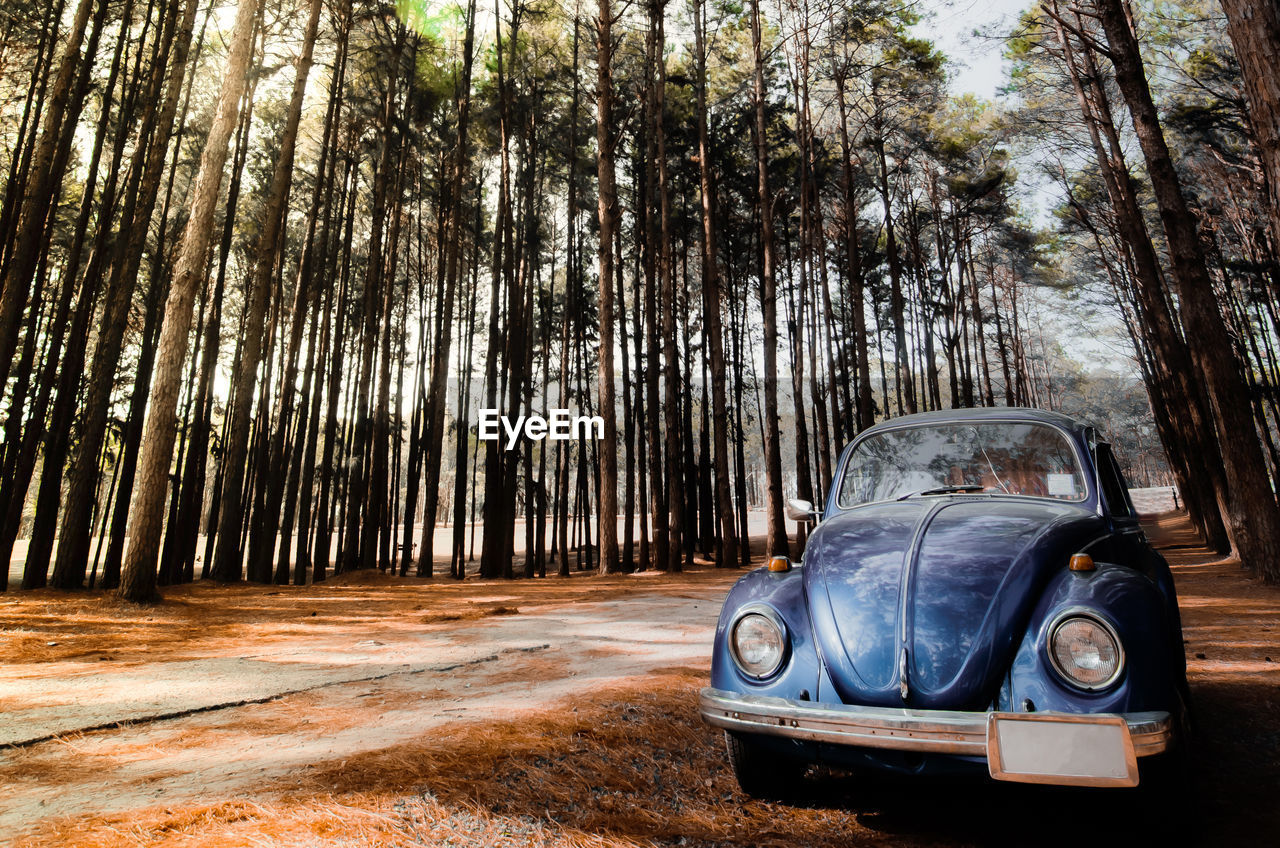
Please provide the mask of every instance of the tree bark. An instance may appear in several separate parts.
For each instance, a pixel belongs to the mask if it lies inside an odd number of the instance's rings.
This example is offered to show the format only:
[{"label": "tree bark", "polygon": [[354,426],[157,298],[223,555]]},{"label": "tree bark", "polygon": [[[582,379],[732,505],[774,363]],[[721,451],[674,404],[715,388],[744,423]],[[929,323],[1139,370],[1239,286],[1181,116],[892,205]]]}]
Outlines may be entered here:
[{"label": "tree bark", "polygon": [[613,16],[611,0],[599,0],[597,16],[597,138],[599,303],[598,389],[600,400],[600,413],[604,420],[604,444],[601,451],[599,536],[601,545],[600,571],[605,574],[617,572],[619,567],[617,526],[618,508],[617,428],[615,392],[614,344],[615,314],[613,253],[617,211],[617,194],[614,156],[615,146],[612,122],[613,85],[612,72],[613,38]]},{"label": "tree bark", "polygon": [[1257,144],[1257,152],[1264,171],[1268,194],[1273,250],[1280,252],[1280,4],[1272,0],[1220,0],[1227,19],[1229,36],[1235,48],[1248,101],[1248,115]]},{"label": "tree bark", "polygon": [[654,135],[659,201],[659,264],[661,332],[663,351],[663,405],[665,436],[668,530],[667,559],[658,566],[674,572],[682,570],[685,484],[681,466],[683,456],[680,408],[683,383],[680,376],[677,331],[675,321],[677,306],[675,293],[672,220],[672,187],[666,151],[665,107],[666,72],[665,67],[665,0],[651,0],[651,24],[655,29],[654,74],[654,104],[651,129]]},{"label": "tree bark", "polygon": [[1096,0],[1096,9],[1107,38],[1117,82],[1129,108],[1132,124],[1144,155],[1168,244],[1171,272],[1181,301],[1181,313],[1194,358],[1203,372],[1218,431],[1230,497],[1232,542],[1244,566],[1259,571],[1268,582],[1280,582],[1280,515],[1271,486],[1245,386],[1233,353],[1234,348],[1212,287],[1195,221],[1188,209],[1149,89],[1132,23],[1121,0]]},{"label": "tree bark", "polygon": [[[275,267],[282,245],[286,201],[292,184],[294,154],[321,7],[320,0],[311,0],[301,48],[295,66],[295,78],[272,178],[263,212],[244,328],[244,346],[235,365],[234,403],[230,412],[232,422],[225,454],[227,473],[223,480],[222,507],[213,571],[216,580],[239,580],[243,558],[239,546],[246,450],[258,368],[261,360],[264,323],[269,304]],[[291,412],[297,351],[305,318],[305,280],[299,279],[291,348],[295,353],[292,368],[286,366],[281,384],[281,412],[276,432],[283,435]],[[256,546],[249,576],[259,582],[269,582],[278,513],[270,510],[268,531]],[[270,474],[269,488],[280,489],[284,482],[282,473]],[[270,455],[283,454],[282,446]]]},{"label": "tree bark", "polygon": [[[29,285],[38,264],[50,210],[67,166],[67,155],[83,103],[100,36],[110,3],[106,0],[80,0],[70,30],[64,37],[63,52],[44,112],[42,129],[28,174],[27,192],[22,203],[15,246],[0,292],[0,388],[7,383],[18,336],[19,322],[29,294]],[[87,29],[90,35],[82,57],[81,52]]]},{"label": "tree bark", "polygon": [[475,27],[477,10],[475,0],[468,4],[462,75],[455,93],[458,119],[448,198],[453,207],[448,219],[450,228],[446,262],[440,343],[434,352],[427,408],[427,427],[425,441],[426,464],[423,530],[416,572],[419,577],[432,577],[434,552],[434,532],[439,500],[440,469],[444,454],[443,440],[446,387],[452,338],[453,314],[458,284],[462,243],[462,187],[469,168],[469,128],[471,101],[471,84]]},{"label": "tree bark", "polygon": [[191,321],[194,298],[203,274],[231,134],[235,126],[240,100],[245,89],[259,0],[239,0],[217,107],[191,194],[190,213],[178,250],[173,282],[166,302],[151,396],[139,457],[138,485],[131,510],[133,521],[130,544],[122,569],[119,595],[124,600],[142,603],[156,601],[156,563],[160,544],[166,491],[176,429],[176,410]]},{"label": "tree bark", "polygon": [[764,63],[761,31],[760,0],[752,0],[750,13],[754,65],[753,88],[754,110],[754,128],[757,174],[757,200],[759,205],[761,266],[760,292],[764,335],[763,365],[764,369],[764,448],[767,485],[767,556],[788,556],[789,549],[784,517],[778,407],[776,286],[773,211],[768,179],[768,145],[765,109]]},{"label": "tree bark", "polygon": [[[161,49],[161,56],[172,55],[166,83],[164,62],[157,61],[147,91],[148,101],[130,166],[131,176],[115,236],[116,245],[111,257],[111,272],[106,284],[100,334],[90,371],[93,376],[83,407],[80,437],[70,469],[68,502],[63,518],[55,568],[64,575],[61,579],[79,585],[87,564],[94,497],[97,487],[99,458],[106,431],[113,377],[121,355],[127,316],[143,254],[148,227],[137,222],[150,220],[158,196],[171,133],[183,86],[197,3],[188,0],[169,46]],[[106,258],[108,230],[104,230],[85,278],[99,281]],[[175,370],[175,403],[182,370],[180,362]],[[191,297],[203,276],[203,256]],[[164,82],[163,100],[159,95]]]},{"label": "tree bark", "polygon": [[703,316],[710,369],[713,453],[717,514],[720,526],[720,549],[715,560],[718,567],[738,567],[738,552],[728,466],[728,411],[726,391],[726,369],[721,312],[721,294],[719,248],[717,237],[715,184],[711,167],[706,95],[706,51],[703,0],[692,0],[694,23],[697,76],[696,98],[700,189],[703,232],[703,281]]}]

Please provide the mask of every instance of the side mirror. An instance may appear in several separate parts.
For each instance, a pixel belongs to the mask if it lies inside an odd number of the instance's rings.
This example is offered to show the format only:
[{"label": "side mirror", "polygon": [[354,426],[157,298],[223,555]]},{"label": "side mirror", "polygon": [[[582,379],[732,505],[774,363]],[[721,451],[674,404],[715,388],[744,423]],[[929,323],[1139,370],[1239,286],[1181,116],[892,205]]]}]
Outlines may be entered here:
[{"label": "side mirror", "polygon": [[810,501],[792,498],[785,502],[785,513],[787,517],[798,522],[818,521],[821,517],[821,513]]}]

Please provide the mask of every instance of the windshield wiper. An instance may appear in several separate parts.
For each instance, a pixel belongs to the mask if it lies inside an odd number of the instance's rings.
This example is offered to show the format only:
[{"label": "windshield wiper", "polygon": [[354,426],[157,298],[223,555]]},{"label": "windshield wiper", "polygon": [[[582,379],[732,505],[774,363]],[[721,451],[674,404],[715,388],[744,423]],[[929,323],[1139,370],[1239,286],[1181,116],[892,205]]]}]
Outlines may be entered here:
[{"label": "windshield wiper", "polygon": [[899,496],[896,500],[900,501],[919,496],[937,495],[944,494],[980,492],[984,490],[984,486],[977,484],[967,484],[963,485],[955,485],[930,488],[912,492]]}]

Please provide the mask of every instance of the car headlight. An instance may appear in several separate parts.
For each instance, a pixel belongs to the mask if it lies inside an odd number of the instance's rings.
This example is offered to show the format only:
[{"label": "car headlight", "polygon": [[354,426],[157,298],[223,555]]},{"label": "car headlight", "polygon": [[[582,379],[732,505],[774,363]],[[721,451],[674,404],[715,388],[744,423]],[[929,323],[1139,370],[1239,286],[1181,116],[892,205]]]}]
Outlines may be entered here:
[{"label": "car headlight", "polygon": [[786,644],[784,625],[775,612],[767,607],[754,605],[745,609],[732,624],[729,639],[732,657],[739,668],[746,674],[757,679],[768,677],[778,670],[785,658]]},{"label": "car headlight", "polygon": [[1065,615],[1053,626],[1049,641],[1049,656],[1056,671],[1071,684],[1087,690],[1102,689],[1112,684],[1119,676],[1123,668],[1124,658],[1119,640],[1113,629],[1098,619],[1080,615]]}]

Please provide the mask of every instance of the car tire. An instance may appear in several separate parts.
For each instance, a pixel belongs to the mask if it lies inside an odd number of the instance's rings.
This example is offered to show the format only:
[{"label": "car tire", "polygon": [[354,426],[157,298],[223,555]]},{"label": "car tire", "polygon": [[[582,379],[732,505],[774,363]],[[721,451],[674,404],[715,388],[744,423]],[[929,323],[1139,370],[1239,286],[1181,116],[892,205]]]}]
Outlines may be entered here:
[{"label": "car tire", "polygon": [[725,731],[725,737],[730,763],[741,790],[752,797],[764,800],[784,800],[794,798],[801,794],[801,785],[808,763],[769,752],[750,739]]}]

